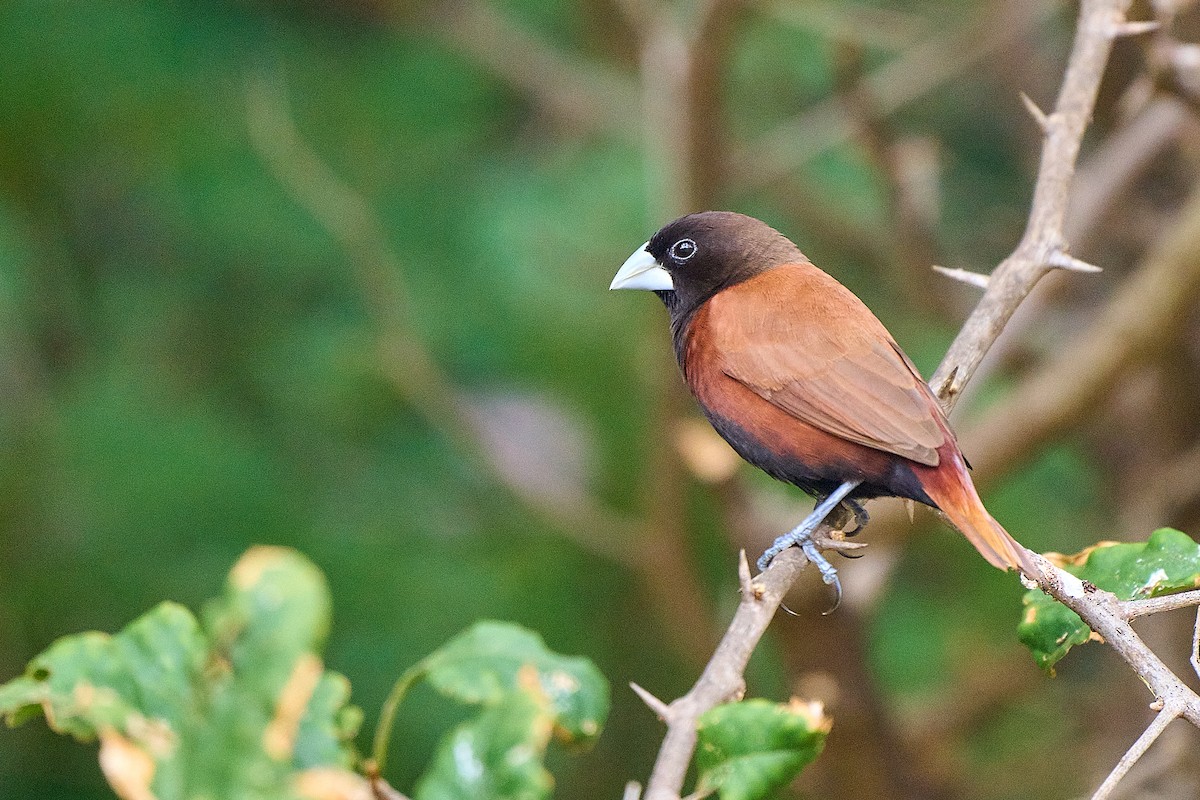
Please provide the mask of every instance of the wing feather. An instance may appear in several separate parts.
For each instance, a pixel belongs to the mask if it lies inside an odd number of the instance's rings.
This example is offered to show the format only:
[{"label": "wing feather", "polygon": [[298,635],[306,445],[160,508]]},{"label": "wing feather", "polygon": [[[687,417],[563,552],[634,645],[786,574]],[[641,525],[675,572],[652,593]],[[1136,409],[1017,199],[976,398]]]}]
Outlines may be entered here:
[{"label": "wing feather", "polygon": [[940,462],[937,450],[946,440],[949,431],[928,387],[876,317],[850,291],[810,264],[792,264],[778,267],[715,295],[709,315],[723,371],[790,415],[837,436],[934,467]]}]

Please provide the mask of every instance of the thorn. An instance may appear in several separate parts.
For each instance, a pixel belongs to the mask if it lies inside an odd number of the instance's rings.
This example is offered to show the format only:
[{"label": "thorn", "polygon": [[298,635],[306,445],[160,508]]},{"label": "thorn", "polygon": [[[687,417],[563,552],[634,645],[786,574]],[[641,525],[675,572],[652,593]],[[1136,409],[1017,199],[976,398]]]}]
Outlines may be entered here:
[{"label": "thorn", "polygon": [[622,800],[640,800],[642,791],[642,787],[637,781],[631,781],[626,784],[623,794]]},{"label": "thorn", "polygon": [[753,592],[752,580],[749,566],[745,550],[742,548],[739,552],[738,574],[740,589],[743,597],[751,596]]},{"label": "thorn", "polygon": [[1164,700],[1160,698],[1156,698],[1149,706],[1150,709],[1154,711],[1161,711],[1165,708],[1165,704]]},{"label": "thorn", "polygon": [[982,289],[987,289],[990,281],[990,276],[965,270],[958,268],[949,268],[935,265],[931,268],[937,272],[950,278]]},{"label": "thorn", "polygon": [[738,573],[740,589],[743,598],[752,598],[756,601],[761,601],[765,591],[764,586],[760,583],[753,582],[750,571],[750,569],[744,549],[739,552],[739,560]]},{"label": "thorn", "polygon": [[647,706],[664,722],[668,721],[671,715],[669,706],[636,683],[630,682],[630,687]]},{"label": "thorn", "polygon": [[[955,396],[961,388],[959,384],[959,378],[961,370],[961,365],[955,365],[947,376],[942,379],[934,391],[935,396],[941,401],[944,401]],[[935,388],[931,385],[931,389]]]},{"label": "thorn", "polygon": [[1158,30],[1161,28],[1161,22],[1151,20],[1149,21],[1124,21],[1114,24],[1109,28],[1108,33],[1111,38],[1116,38],[1137,35]]},{"label": "thorn", "polygon": [[956,365],[953,370],[946,384],[945,392],[947,397],[955,397],[959,395],[963,389],[964,379],[964,371],[960,365]]},{"label": "thorn", "polygon": [[904,503],[911,525],[915,520],[916,501],[905,499]]},{"label": "thorn", "polygon": [[1063,250],[1057,250],[1048,257],[1047,262],[1050,266],[1071,271],[1090,273],[1097,273],[1102,271],[1102,268],[1076,258],[1070,255]]},{"label": "thorn", "polygon": [[1021,100],[1029,114],[1031,115],[1045,135],[1050,133],[1050,120],[1047,114],[1025,93],[1021,91],[1020,96]]}]

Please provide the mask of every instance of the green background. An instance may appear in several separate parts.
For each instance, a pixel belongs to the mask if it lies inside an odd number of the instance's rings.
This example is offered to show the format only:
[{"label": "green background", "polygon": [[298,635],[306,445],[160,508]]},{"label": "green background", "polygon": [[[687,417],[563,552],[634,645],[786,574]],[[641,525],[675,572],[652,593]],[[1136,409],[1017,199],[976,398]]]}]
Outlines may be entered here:
[{"label": "green background", "polygon": [[[647,776],[662,728],[624,687],[633,680],[669,699],[688,688],[699,666],[629,566],[580,546],[503,484],[482,461],[385,376],[376,341],[388,318],[358,260],[278,177],[249,133],[255,80],[280,90],[303,144],[365,204],[389,255],[383,273],[402,283],[409,302],[403,319],[458,393],[527,467],[533,496],[587,500],[635,519],[651,518],[660,502],[686,529],[687,553],[705,596],[681,600],[712,624],[683,637],[713,637],[736,601],[735,550],[720,519],[727,500],[677,468],[664,474],[680,492],[658,497],[670,438],[660,399],[677,384],[661,305],[649,295],[605,291],[619,263],[664,221],[647,188],[650,155],[638,142],[562,122],[488,69],[450,33],[438,7],[418,2],[70,2],[9,2],[0,7],[0,527],[0,680],[7,680],[58,636],[86,629],[115,630],[163,598],[194,606],[214,593],[232,562],[253,543],[288,544],[304,552],[328,575],[335,609],[327,663],[350,678],[369,733],[392,679],[477,618],[511,619],[540,632],[555,651],[592,657],[615,687],[611,725],[591,754],[553,760],[560,798],[617,797],[625,780]],[[977,674],[1012,676],[1026,689],[998,700],[947,745],[931,745],[918,771],[953,797],[1061,796],[1091,779],[1060,774],[1062,752],[1088,747],[1069,702],[1095,682],[1097,666],[1081,653],[1078,671],[1048,686],[1015,641],[1021,587],[985,566],[958,537],[926,524],[870,610],[815,620],[822,602],[779,625],[752,667],[751,693],[784,700],[793,687],[788,666],[811,626],[843,626],[848,655],[862,672],[837,677],[866,684],[899,736],[925,710],[972,691]],[[722,204],[769,219],[873,306],[926,374],[942,355],[973,296],[949,281],[928,283],[945,298],[931,301],[896,266],[896,245],[886,237],[887,185],[866,149],[852,138],[767,191],[725,195]],[[943,264],[990,270],[1020,237],[1038,140],[1012,89],[987,61],[927,93],[890,120],[898,134],[937,141],[941,197],[936,242]],[[736,138],[758,134],[833,92],[838,41],[818,22],[828,4],[791,24],[763,7],[742,15],[722,77],[724,125]],[[990,509],[1026,545],[1068,551],[1113,535],[1100,459],[1078,442],[1062,442],[987,497]],[[494,7],[550,45],[636,81],[636,39],[613,5],[597,0],[503,0]],[[0,734],[0,798],[108,798],[93,750],[30,725]],[[391,762],[393,784],[409,788],[458,711],[419,690],[402,709]],[[1027,46],[1049,65],[1034,92],[1049,97],[1071,33],[1071,9],[1048,14]],[[979,5],[928,1],[892,10],[926,36],[964,24]],[[745,469],[735,483],[803,514],[799,495]],[[862,55],[868,67],[892,58],[899,46],[867,39]],[[641,125],[636,91],[631,106],[601,109],[603,116]],[[856,770],[836,755],[837,707],[827,770]],[[983,402],[1004,393],[1004,371],[982,391]]]}]

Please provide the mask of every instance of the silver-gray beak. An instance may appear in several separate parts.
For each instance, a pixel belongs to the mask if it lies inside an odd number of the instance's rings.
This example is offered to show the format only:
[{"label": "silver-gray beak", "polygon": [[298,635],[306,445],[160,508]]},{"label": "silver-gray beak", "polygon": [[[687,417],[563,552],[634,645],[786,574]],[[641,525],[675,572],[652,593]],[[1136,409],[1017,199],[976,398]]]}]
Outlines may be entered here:
[{"label": "silver-gray beak", "polygon": [[648,241],[626,260],[614,277],[610,285],[610,290],[619,289],[634,289],[655,291],[670,290],[674,289],[671,277],[647,249]]}]

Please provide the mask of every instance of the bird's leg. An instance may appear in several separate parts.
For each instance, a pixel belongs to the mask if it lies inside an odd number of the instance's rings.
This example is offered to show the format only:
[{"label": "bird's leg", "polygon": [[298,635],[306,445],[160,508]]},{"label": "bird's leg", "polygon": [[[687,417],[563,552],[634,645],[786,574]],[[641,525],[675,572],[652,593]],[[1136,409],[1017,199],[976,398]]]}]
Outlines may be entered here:
[{"label": "bird's leg", "polygon": [[812,539],[812,534],[833,509],[852,491],[859,485],[862,481],[846,481],[820,502],[808,516],[794,529],[775,540],[771,547],[766,550],[757,562],[758,568],[763,571],[777,555],[789,547],[796,545],[801,546],[807,558],[820,572],[825,583],[834,587],[839,597],[841,593],[837,571],[819,551]]}]

